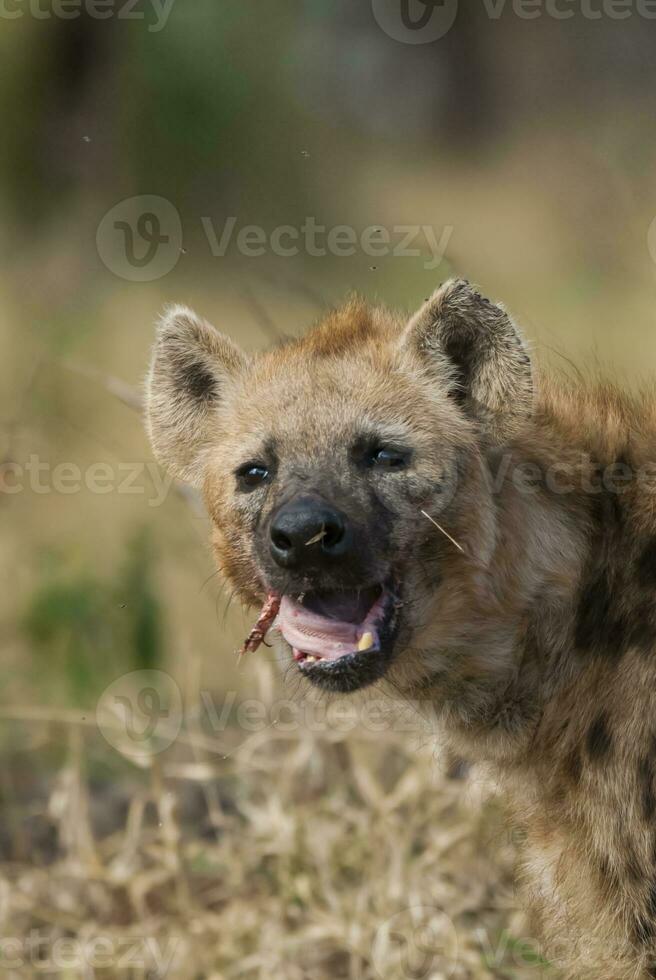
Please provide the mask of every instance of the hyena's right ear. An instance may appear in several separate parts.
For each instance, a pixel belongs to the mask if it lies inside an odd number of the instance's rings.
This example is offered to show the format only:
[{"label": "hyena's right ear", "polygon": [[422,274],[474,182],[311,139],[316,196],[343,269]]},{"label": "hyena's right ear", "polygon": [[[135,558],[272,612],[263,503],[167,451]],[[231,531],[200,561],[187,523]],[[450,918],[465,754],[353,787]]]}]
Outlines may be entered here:
[{"label": "hyena's right ear", "polygon": [[204,453],[215,435],[215,410],[224,389],[248,364],[247,358],[235,344],[185,307],[175,306],[168,310],[158,324],[157,335],[146,385],[146,425],[154,453],[158,460],[173,476],[197,486],[202,482]]},{"label": "hyena's right ear", "polygon": [[533,382],[531,362],[527,347],[517,327],[506,311],[480,294],[464,279],[452,279],[442,285],[409,321],[402,338],[403,345],[410,348],[439,380],[467,415],[478,423],[480,429],[492,443],[500,443],[512,436],[533,412]]}]

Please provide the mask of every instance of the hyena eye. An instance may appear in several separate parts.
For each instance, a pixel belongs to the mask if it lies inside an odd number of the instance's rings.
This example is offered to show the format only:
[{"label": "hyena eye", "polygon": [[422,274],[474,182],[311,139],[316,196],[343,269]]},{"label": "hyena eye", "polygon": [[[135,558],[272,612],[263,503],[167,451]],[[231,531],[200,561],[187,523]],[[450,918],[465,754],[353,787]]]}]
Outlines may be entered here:
[{"label": "hyena eye", "polygon": [[245,490],[255,489],[266,481],[269,476],[269,469],[265,464],[249,462],[238,469],[236,473],[239,488]]},{"label": "hyena eye", "polygon": [[374,450],[369,458],[372,465],[379,469],[390,471],[404,469],[408,463],[407,454],[401,451],[397,450],[379,447]]}]

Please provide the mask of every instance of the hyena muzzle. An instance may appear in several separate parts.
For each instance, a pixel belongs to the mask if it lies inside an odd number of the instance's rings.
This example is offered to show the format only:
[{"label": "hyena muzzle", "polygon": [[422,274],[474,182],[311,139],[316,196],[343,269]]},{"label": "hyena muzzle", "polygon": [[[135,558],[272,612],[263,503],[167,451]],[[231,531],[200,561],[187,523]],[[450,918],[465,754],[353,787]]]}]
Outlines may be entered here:
[{"label": "hyena muzzle", "polygon": [[346,693],[372,685],[430,706],[443,738],[505,783],[518,820],[525,824],[528,894],[541,918],[551,956],[569,977],[656,978],[656,472],[655,399],[624,396],[613,388],[538,377],[522,337],[505,310],[457,279],[442,286],[409,321],[353,300],[299,339],[252,357],[185,308],[172,308],[160,323],[147,388],[148,428],[156,455],[173,475],[203,489],[218,565],[244,601],[263,610],[245,647],[255,649],[270,627],[279,631],[302,677],[321,688]]}]

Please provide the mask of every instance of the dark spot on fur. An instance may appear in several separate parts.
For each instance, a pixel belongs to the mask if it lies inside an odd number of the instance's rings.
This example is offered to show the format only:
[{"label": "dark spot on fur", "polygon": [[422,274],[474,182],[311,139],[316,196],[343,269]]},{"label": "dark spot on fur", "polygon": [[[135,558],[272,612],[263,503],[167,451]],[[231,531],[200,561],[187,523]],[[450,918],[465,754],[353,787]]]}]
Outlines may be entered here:
[{"label": "dark spot on fur", "polygon": [[604,571],[583,587],[579,601],[575,629],[575,644],[579,650],[596,654],[613,659],[619,659],[625,651],[627,642],[628,632],[625,620],[615,612],[608,575]]},{"label": "dark spot on fur", "polygon": [[648,656],[656,651],[656,596],[645,595],[635,588],[636,582],[642,587],[656,588],[656,533],[637,542],[632,539],[631,524],[623,505],[633,472],[629,450],[625,450],[613,464],[605,467],[598,461],[594,462],[591,480],[594,490],[588,495],[592,528],[589,557],[580,595],[575,626],[575,644],[580,651],[617,662],[631,647]]},{"label": "dark spot on fur", "polygon": [[581,755],[578,747],[574,747],[565,758],[564,763],[564,769],[567,776],[574,784],[578,784],[581,778],[582,772],[582,764]]},{"label": "dark spot on fur", "polygon": [[624,514],[621,500],[617,492],[607,491],[602,495],[601,502],[601,507],[603,519],[606,523],[613,522],[617,524],[622,524],[624,520]]},{"label": "dark spot on fur", "polygon": [[581,594],[578,608],[575,632],[575,642],[579,649],[588,650],[593,646],[599,635],[599,624],[608,618],[612,600],[606,575],[602,575],[586,585]]},{"label": "dark spot on fur", "polygon": [[[644,651],[651,647],[655,632],[651,607],[645,603],[635,608],[635,590],[631,590],[627,570],[620,557],[630,551],[631,543],[627,542],[628,528],[619,493],[613,490],[604,489],[603,467],[598,462],[594,468],[592,484],[596,489],[589,497],[590,515],[593,527],[588,566],[579,599],[575,629],[575,643],[579,650],[617,662],[632,645]],[[614,465],[626,468],[625,455]]]},{"label": "dark spot on fur", "polygon": [[596,526],[600,540],[608,540],[609,535],[623,523],[624,517],[621,501],[617,492],[607,489],[605,483],[607,470],[598,463],[594,467],[592,474],[592,484],[596,488],[591,497],[591,517]]},{"label": "dark spot on fur", "polygon": [[636,570],[639,583],[643,586],[656,586],[656,536],[654,536],[647,543],[639,557],[636,564]]},{"label": "dark spot on fur", "polygon": [[612,735],[608,726],[608,717],[606,712],[601,712],[595,719],[588,730],[586,740],[587,753],[592,761],[600,761],[610,752],[612,745]]}]

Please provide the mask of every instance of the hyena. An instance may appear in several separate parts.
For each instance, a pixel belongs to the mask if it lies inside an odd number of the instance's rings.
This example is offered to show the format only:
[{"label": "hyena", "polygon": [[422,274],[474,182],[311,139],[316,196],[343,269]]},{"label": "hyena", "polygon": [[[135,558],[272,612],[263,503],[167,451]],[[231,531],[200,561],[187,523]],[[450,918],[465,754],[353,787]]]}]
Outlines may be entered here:
[{"label": "hyena", "polygon": [[625,395],[612,386],[538,376],[525,342],[508,313],[459,279],[440,287],[409,320],[352,299],[301,338],[252,357],[184,307],[171,308],[160,324],[147,387],[147,421],[155,454],[173,475],[203,489],[218,565],[244,602],[265,609],[247,645],[254,649],[270,624],[281,632],[292,665],[308,683],[333,692],[352,692],[373,684],[399,697],[430,704],[441,733],[453,750],[491,770],[525,831],[527,895],[541,918],[547,946],[567,977],[656,978],[656,498],[656,399]]}]

